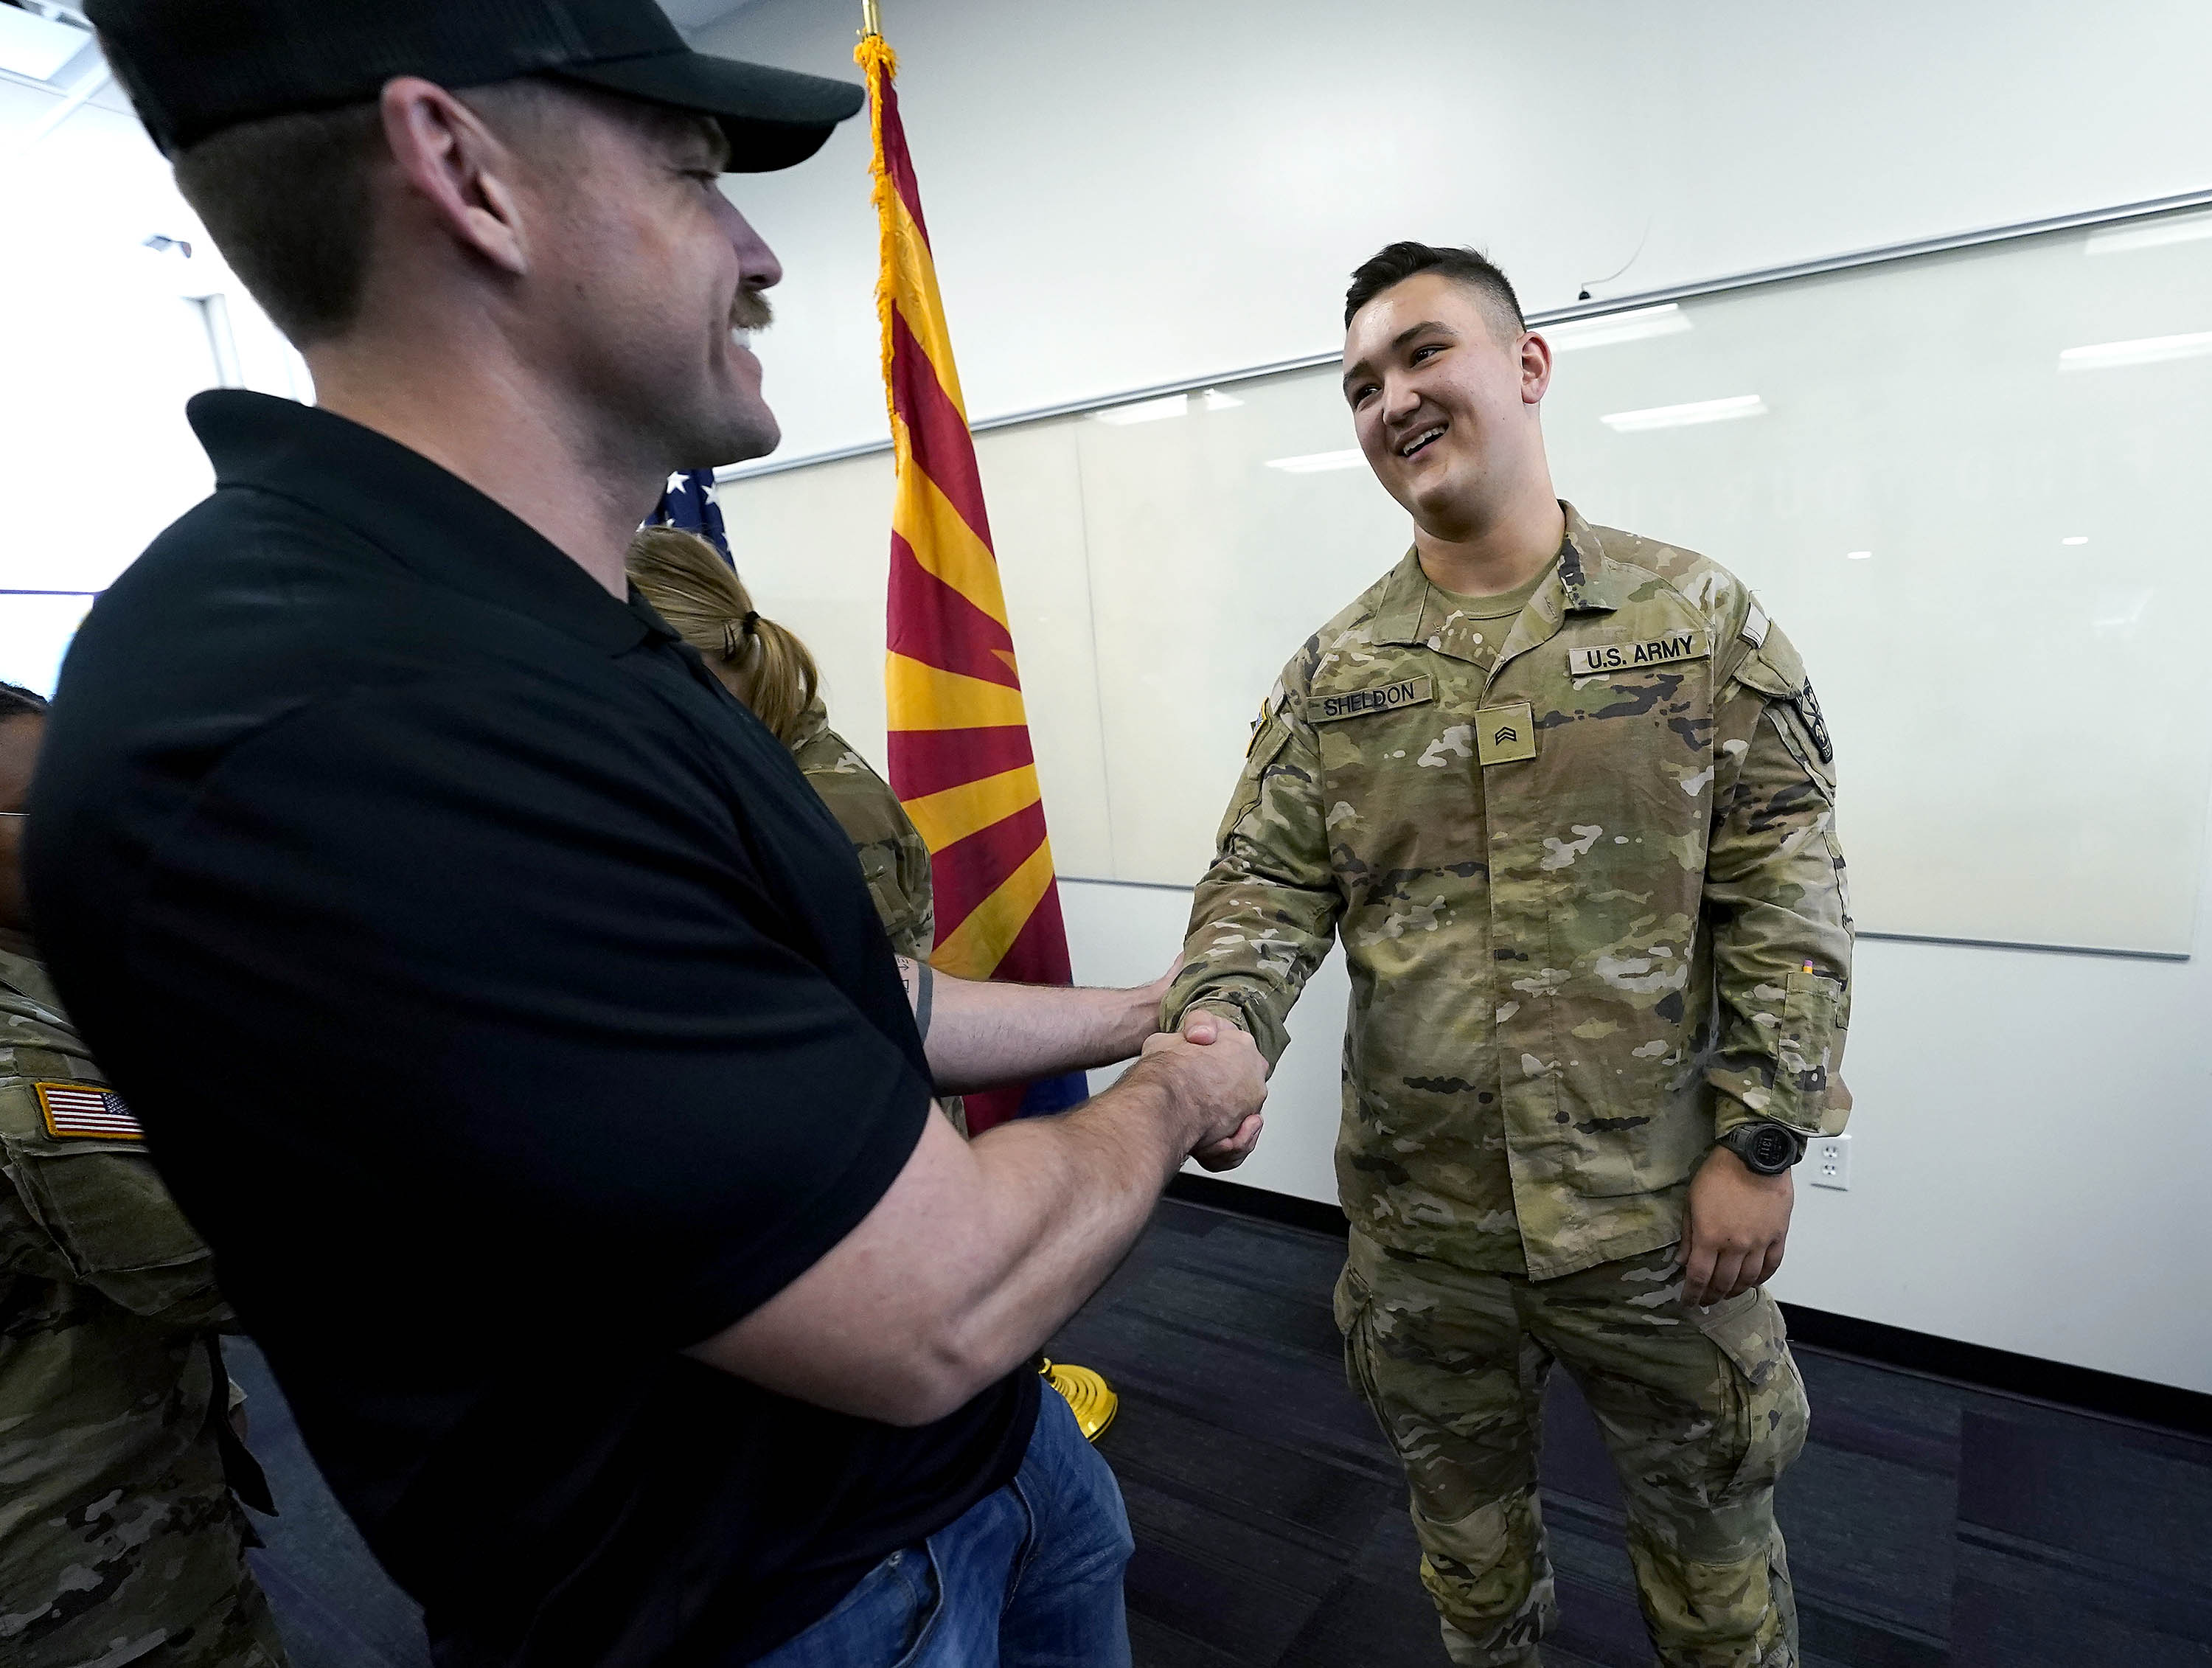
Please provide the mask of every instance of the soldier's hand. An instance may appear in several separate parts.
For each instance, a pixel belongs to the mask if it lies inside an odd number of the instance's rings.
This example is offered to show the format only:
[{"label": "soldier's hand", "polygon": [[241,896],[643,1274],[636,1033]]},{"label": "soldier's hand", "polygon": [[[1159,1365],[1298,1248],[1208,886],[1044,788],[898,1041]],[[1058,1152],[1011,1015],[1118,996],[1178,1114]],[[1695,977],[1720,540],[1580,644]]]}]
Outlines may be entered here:
[{"label": "soldier's hand", "polygon": [[1164,1000],[1169,989],[1184,965],[1184,955],[1178,950],[1166,971],[1149,984],[1140,988],[1141,991],[1150,997],[1156,1010],[1160,1002]]},{"label": "soldier's hand", "polygon": [[1164,1087],[1185,1116],[1188,1149],[1208,1169],[1231,1168],[1249,1154],[1259,1135],[1259,1112],[1267,1095],[1265,1063],[1252,1039],[1239,1028],[1200,1013],[1188,1017],[1181,1033],[1157,1032],[1145,1045],[1140,1066]]},{"label": "soldier's hand", "polygon": [[1752,1172],[1730,1148],[1715,1147],[1691,1184],[1681,1252],[1685,1272],[1681,1301],[1701,1307],[1729,1299],[1765,1282],[1781,1266],[1795,1196],[1791,1172],[1765,1178]]},{"label": "soldier's hand", "polygon": [[1230,1139],[1197,1148],[1191,1155],[1204,1169],[1216,1173],[1235,1168],[1244,1161],[1255,1148],[1264,1126],[1263,1115],[1256,1112],[1250,1115]]},{"label": "soldier's hand", "polygon": [[1118,992],[1124,1009],[1116,1028],[1117,1041],[1114,1051],[1116,1058],[1127,1058],[1139,1052],[1146,1038],[1158,1033],[1161,1007],[1170,987],[1184,964],[1179,951],[1165,972],[1147,984],[1127,988]]},{"label": "soldier's hand", "polygon": [[[1237,1167],[1254,1152],[1264,1126],[1263,1114],[1255,1111],[1228,1139],[1199,1148],[1190,1155],[1205,1169],[1216,1173]],[[1212,1044],[1224,1031],[1243,1034],[1242,1028],[1207,1010],[1194,1010],[1185,1016],[1181,1032],[1187,1040],[1203,1044]]]}]

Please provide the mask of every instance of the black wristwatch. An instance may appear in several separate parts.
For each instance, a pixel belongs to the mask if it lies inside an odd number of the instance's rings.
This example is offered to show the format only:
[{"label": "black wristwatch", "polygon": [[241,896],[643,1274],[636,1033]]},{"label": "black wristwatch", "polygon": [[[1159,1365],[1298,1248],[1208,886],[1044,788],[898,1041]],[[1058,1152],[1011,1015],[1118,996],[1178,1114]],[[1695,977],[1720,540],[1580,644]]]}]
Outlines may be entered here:
[{"label": "black wristwatch", "polygon": [[1739,1126],[1720,1138],[1718,1144],[1729,1148],[1752,1172],[1764,1176],[1779,1175],[1795,1166],[1805,1154],[1805,1137],[1782,1124],[1768,1122],[1756,1122]]}]

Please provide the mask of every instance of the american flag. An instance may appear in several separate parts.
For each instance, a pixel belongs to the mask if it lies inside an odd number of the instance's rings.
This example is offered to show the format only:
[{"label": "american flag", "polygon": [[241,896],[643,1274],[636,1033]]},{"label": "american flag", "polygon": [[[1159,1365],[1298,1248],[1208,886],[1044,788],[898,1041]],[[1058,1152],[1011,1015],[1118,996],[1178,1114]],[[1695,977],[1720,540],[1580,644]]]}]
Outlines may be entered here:
[{"label": "american flag", "polygon": [[726,537],[724,520],[714,495],[714,478],[711,470],[672,473],[658,508],[644,525],[669,527],[704,537],[735,567]]},{"label": "american flag", "polygon": [[56,1139],[94,1139],[143,1141],[143,1129],[118,1094],[94,1085],[39,1081],[35,1086],[49,1135]]}]

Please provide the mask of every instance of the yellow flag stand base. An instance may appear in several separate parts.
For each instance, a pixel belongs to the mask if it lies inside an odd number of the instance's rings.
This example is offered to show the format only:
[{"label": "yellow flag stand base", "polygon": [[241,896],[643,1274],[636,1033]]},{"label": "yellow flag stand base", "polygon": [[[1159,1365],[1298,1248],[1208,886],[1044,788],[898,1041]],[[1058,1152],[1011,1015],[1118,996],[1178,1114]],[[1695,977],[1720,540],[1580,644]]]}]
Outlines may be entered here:
[{"label": "yellow flag stand base", "polygon": [[1039,1370],[1054,1389],[1066,1400],[1085,1439],[1094,1443],[1113,1421],[1118,1410],[1119,1397],[1100,1374],[1089,1368],[1045,1361]]}]

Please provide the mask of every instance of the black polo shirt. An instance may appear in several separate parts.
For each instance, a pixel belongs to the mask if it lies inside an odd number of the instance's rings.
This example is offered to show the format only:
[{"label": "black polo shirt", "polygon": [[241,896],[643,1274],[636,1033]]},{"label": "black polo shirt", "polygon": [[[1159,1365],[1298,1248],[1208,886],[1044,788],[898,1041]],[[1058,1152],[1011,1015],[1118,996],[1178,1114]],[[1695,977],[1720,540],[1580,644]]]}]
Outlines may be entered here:
[{"label": "black polo shirt", "polygon": [[167,531],[93,609],[67,661],[33,801],[28,878],[41,943],[88,1042],[147,1125],[161,1171],[216,1251],[225,1289],[271,1361],[313,1453],[386,1568],[421,1601],[446,1664],[741,1663],[817,1619],[875,1560],[933,1531],[1012,1477],[1036,1415],[1036,1375],[1018,1373],[935,1426],[901,1430],[787,1400],[676,1353],[742,1318],[805,1269],[871,1210],[917,1143],[932,1093],[920,1039],[849,845],[781,747],[641,601],[618,602],[526,524],[419,454],[333,415],[253,394],[218,392],[189,407],[217,472],[217,492]]}]

